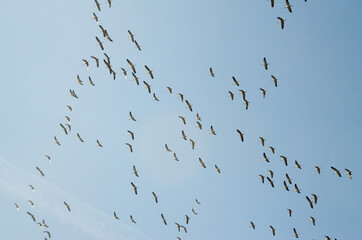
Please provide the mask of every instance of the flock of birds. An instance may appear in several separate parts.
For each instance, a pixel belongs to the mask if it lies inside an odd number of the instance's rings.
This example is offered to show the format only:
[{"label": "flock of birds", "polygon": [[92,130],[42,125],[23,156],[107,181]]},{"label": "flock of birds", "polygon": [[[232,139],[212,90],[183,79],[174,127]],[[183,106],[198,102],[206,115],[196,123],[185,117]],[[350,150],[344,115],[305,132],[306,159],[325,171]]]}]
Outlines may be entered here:
[{"label": "flock of birds", "polygon": [[[113,69],[109,55],[105,51],[105,43],[100,40],[100,37],[96,36],[96,41],[103,53],[104,58],[102,60],[98,57],[94,56],[89,57],[94,61],[95,67],[99,68],[103,62],[109,73],[115,81],[117,77],[117,72]],[[131,75],[137,85],[140,85],[140,80],[137,76],[137,71],[135,65],[131,60],[125,59],[129,67],[120,67],[124,79]],[[190,214],[186,213],[184,219],[175,223],[178,232],[182,232],[187,233],[187,227],[190,223],[191,215],[196,216],[198,214],[193,206]],[[32,221],[40,227],[45,235],[44,239],[46,240],[52,236],[47,225],[45,220],[37,221],[35,216],[31,212],[27,211]],[[288,173],[286,173],[284,182],[279,185],[289,192],[293,187],[296,193],[301,194],[301,190],[295,182],[294,184]],[[262,184],[268,182],[273,189],[279,184],[274,182],[274,171],[269,169],[267,174],[259,174]],[[104,41],[114,42],[107,30],[100,24],[97,14],[93,12],[93,17],[101,31]],[[66,123],[60,123],[60,127],[66,136],[70,135],[72,131],[71,120],[70,116],[65,116]],[[318,200],[318,194],[305,195],[306,202],[312,210],[316,207]],[[131,143],[135,138],[135,133],[127,129],[131,142],[124,143],[132,154],[134,151],[134,147]],[[182,93],[178,93],[181,103],[185,103],[190,112],[193,112],[192,104],[186,99]],[[148,82],[143,81],[148,93],[152,95],[155,102],[160,100],[152,90],[151,86]],[[133,33],[128,29],[128,34],[132,42],[139,51],[142,50]],[[247,111],[249,107],[249,102],[246,97],[247,90],[238,89],[243,99]],[[181,132],[182,139],[190,142],[192,151],[196,145],[195,141],[187,137],[183,129]],[[180,161],[176,152],[173,152],[166,142],[164,146],[166,152],[173,153],[173,159],[178,162]],[[196,114],[196,126],[201,130],[203,129],[202,120],[198,112]],[[134,194],[138,196],[138,188],[134,182],[130,180],[130,187]],[[286,167],[290,165],[288,157],[284,155],[280,155],[281,160]],[[242,143],[245,141],[244,134],[241,130],[235,129]],[[341,178],[343,174],[336,168],[331,165],[331,171]],[[146,65],[144,65],[146,71],[150,78],[154,79],[153,71]],[[263,58],[262,65],[265,70],[269,70],[269,64],[266,58]],[[277,228],[269,224],[269,228],[273,236],[277,236]],[[80,99],[74,89],[69,90],[71,98]],[[266,138],[258,137],[262,147],[267,147]],[[270,164],[270,159],[265,150],[262,155],[265,162]],[[199,163],[202,168],[207,168],[207,163],[199,156]],[[86,59],[81,59],[88,70],[91,66],[91,62]],[[140,177],[136,165],[133,165],[133,173],[136,178]],[[151,193],[156,204],[159,204],[159,196],[154,192]],[[162,212],[160,218],[164,225],[168,225],[168,221]],[[278,87],[278,79],[273,75],[271,75],[274,87]],[[71,212],[71,206],[63,200],[65,211]],[[283,30],[286,19],[277,16]],[[298,161],[294,161],[294,167],[302,171],[302,166]],[[95,138],[94,143],[97,147],[103,148],[101,141]],[[285,0],[288,11],[292,14],[292,7],[288,0]],[[98,0],[94,0],[97,10],[101,12],[101,5]],[[75,133],[79,142],[83,143],[86,141],[81,137],[80,133]],[[266,98],[267,91],[263,88],[259,88],[263,98]],[[276,155],[276,148],[272,146],[268,147],[272,155]],[[130,213],[129,218],[131,223],[136,224],[136,218]],[[86,83],[77,75],[77,83],[82,86]],[[299,233],[295,227],[292,231],[295,238],[299,238]],[[316,226],[316,218],[310,215],[310,220],[313,226]],[[257,224],[250,220],[250,225],[252,229],[258,229]],[[239,83],[233,75],[232,78],[233,84],[240,88]],[[216,136],[216,132],[212,124],[210,127],[210,134]],[[235,95],[232,91],[227,91],[231,99],[234,102]],[[134,123],[137,120],[130,110],[129,117]],[[45,176],[44,172],[37,166],[35,168],[41,176]],[[88,79],[90,86],[96,86],[90,75]],[[213,164],[217,173],[221,175],[221,171],[217,164]],[[352,179],[352,172],[346,168],[345,171],[349,178]],[[215,74],[211,66],[209,70],[209,75],[214,78]],[[186,118],[181,115],[177,117],[186,125]],[[320,166],[315,166],[315,170],[318,174],[322,174]],[[62,145],[56,136],[54,136],[54,141],[58,146]],[[27,201],[33,209],[36,205],[31,199]],[[167,85],[168,94],[173,94],[173,89]],[[293,214],[293,210],[288,208],[287,211],[290,218]],[[114,210],[113,217],[116,220],[121,220]],[[35,187],[31,184],[28,185],[31,191],[35,192]],[[50,155],[45,155],[46,159],[51,163],[52,159]],[[73,110],[72,106],[66,105],[70,114]],[[111,0],[107,0],[106,4],[111,8]],[[20,209],[18,203],[14,203],[16,210]],[[195,199],[196,206],[201,204],[199,200]],[[274,7],[274,0],[271,0],[271,7]],[[333,239],[325,235],[326,240]],[[180,240],[182,238],[176,237]]]}]

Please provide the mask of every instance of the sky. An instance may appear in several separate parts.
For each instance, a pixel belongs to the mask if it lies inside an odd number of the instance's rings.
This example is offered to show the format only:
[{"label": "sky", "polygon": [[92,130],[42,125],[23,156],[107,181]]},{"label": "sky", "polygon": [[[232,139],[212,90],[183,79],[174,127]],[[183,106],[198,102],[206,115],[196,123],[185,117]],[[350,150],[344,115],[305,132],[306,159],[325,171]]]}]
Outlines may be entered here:
[{"label": "sky", "polygon": [[[325,239],[325,235],[338,239],[357,239],[362,233],[360,226],[362,222],[361,156],[362,152],[361,64],[362,60],[361,1],[314,1],[290,0],[294,13],[288,12],[283,1],[276,1],[274,9],[268,1],[213,0],[177,1],[113,0],[111,9],[102,0],[100,13],[92,0],[34,1],[2,1],[0,19],[2,34],[0,41],[1,62],[0,99],[2,131],[0,141],[0,239],[45,239],[43,231],[50,230],[53,239],[161,240],[166,239],[293,239],[293,227],[298,231],[300,239]],[[103,63],[103,53],[108,53],[117,76],[114,81]],[[286,172],[302,191],[297,194],[291,184],[289,193],[283,187]],[[259,173],[268,177],[268,169],[274,172],[274,188],[259,179]],[[107,30],[114,42],[106,40],[93,17],[93,11],[98,15],[100,24]],[[44,218],[50,229],[40,229],[25,212],[33,213],[38,223]],[[135,84],[126,58],[135,64],[140,85]],[[70,116],[72,129],[66,136],[59,124],[67,123],[65,116]],[[318,195],[318,202],[311,210],[305,196]],[[131,30],[143,50],[138,51],[126,30]],[[192,105],[192,113],[177,96],[181,92]],[[182,131],[196,142],[195,149],[180,136]],[[239,89],[243,89],[250,104],[247,111]],[[143,81],[149,83],[159,102],[148,93]],[[177,231],[176,222],[187,227],[187,233]],[[97,46],[96,35],[103,41],[105,52]],[[341,179],[330,169],[332,165],[342,172]],[[196,113],[201,116],[202,130],[197,128]],[[279,155],[288,156],[289,165],[285,167]],[[97,56],[101,61],[98,69],[90,56]],[[281,29],[277,17],[285,18],[285,29]],[[153,70],[154,80],[149,77],[144,65]],[[246,141],[241,142],[236,130],[240,128]],[[262,66],[264,56],[270,65],[268,71]],[[274,87],[271,75],[278,77],[278,88]],[[70,97],[69,89],[73,89],[80,99]],[[344,168],[352,170],[353,180],[349,179]],[[121,67],[129,71],[126,80],[121,73]],[[263,161],[263,151],[270,158],[270,164]],[[271,236],[270,224],[276,229],[276,237]],[[206,163],[206,170],[199,165],[199,157]],[[133,164],[138,169],[138,179],[132,172]],[[138,187],[138,195],[134,194],[131,181]],[[266,138],[265,147],[260,144],[259,136]],[[293,161],[298,161],[303,169],[294,168]],[[151,192],[157,193],[159,203],[155,203]],[[84,86],[77,84],[77,74],[83,80]],[[259,88],[266,89],[266,99],[262,97]],[[322,169],[320,175],[313,169],[316,164]],[[95,82],[95,87],[88,84],[88,75]],[[269,146],[276,147],[275,156],[268,150]],[[311,225],[310,216],[316,217],[316,226]],[[233,84],[232,75],[239,81],[240,87]],[[37,166],[45,173],[44,178],[36,171]],[[84,139],[84,143],[77,141],[77,132]],[[71,212],[66,211],[64,200],[70,205]],[[161,213],[165,216],[168,226],[163,225]],[[128,130],[134,132],[136,138],[131,140]],[[288,217],[287,208],[293,209],[292,217]],[[236,94],[232,102],[227,91]],[[125,143],[133,144],[132,154]],[[88,70],[82,59],[88,60],[90,65]],[[51,165],[43,155],[51,155]],[[173,88],[173,95],[167,91],[167,85]],[[179,163],[173,159],[173,152],[179,157]],[[221,175],[214,168],[215,163],[221,169]],[[185,221],[185,214],[191,218],[188,225]],[[250,220],[256,224],[255,230],[250,227]],[[62,146],[54,144],[55,135]],[[217,136],[210,134],[211,124]],[[210,66],[216,77],[209,76]],[[185,116],[186,126],[178,117]],[[97,146],[96,139],[102,143],[103,149]],[[130,110],[137,121],[130,120]],[[32,200],[36,206],[31,207],[27,200]],[[164,151],[166,143],[172,153]],[[119,220],[113,219],[113,212],[117,213]],[[34,192],[28,187],[29,183],[35,187]],[[131,214],[137,223],[130,223]],[[15,210],[14,203],[19,205],[19,211]],[[70,113],[66,105],[73,106]]]}]

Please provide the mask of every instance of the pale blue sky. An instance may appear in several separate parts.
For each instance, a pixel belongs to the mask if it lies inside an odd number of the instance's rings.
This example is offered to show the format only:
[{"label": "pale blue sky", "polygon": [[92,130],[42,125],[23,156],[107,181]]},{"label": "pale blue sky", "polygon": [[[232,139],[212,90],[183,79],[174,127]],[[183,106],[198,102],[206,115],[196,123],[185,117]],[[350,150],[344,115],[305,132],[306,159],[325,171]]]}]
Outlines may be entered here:
[{"label": "pale blue sky", "polygon": [[[362,233],[361,146],[362,123],[361,43],[362,1],[313,1],[291,0],[293,14],[284,9],[284,1],[277,1],[273,9],[267,0],[191,1],[140,0],[134,1],[114,0],[110,10],[103,1],[99,13],[92,0],[34,1],[1,1],[0,25],[2,32],[0,51],[2,56],[0,88],[1,123],[0,154],[0,239],[43,239],[44,235],[25,212],[31,211],[38,220],[45,219],[54,239],[175,239],[178,235],[183,239],[274,239],[268,225],[277,228],[277,239],[292,239],[294,226],[302,239],[324,239],[324,235],[346,240],[357,239]],[[130,75],[126,80],[119,74],[115,82],[102,63],[98,70],[89,56],[104,57],[96,43],[95,36],[101,37],[115,72],[120,73],[120,66],[128,69],[127,58],[135,64],[141,85],[137,86]],[[286,172],[301,189],[302,193],[287,192],[282,188]],[[269,168],[275,172],[275,188],[260,183],[259,174],[267,175]],[[106,28],[114,43],[103,40],[101,32],[91,13],[96,11],[101,25]],[[175,221],[185,225],[184,214],[191,216],[187,234],[177,232]],[[67,137],[58,125],[66,122],[64,115],[71,117],[72,133]],[[304,197],[315,192],[319,197],[318,203],[312,211]],[[182,92],[195,108],[192,114],[177,97]],[[250,105],[247,112],[237,89],[245,89]],[[155,102],[141,81],[147,81],[161,101]],[[128,36],[127,29],[132,30],[143,51],[138,51]],[[181,129],[196,142],[195,150],[181,138]],[[200,113],[204,130],[197,130],[195,118],[196,111]],[[180,162],[174,162],[172,153],[164,151],[165,142],[178,155]],[[290,166],[284,167],[278,155],[288,155]],[[276,16],[286,18],[285,29],[281,30]],[[145,63],[153,70],[155,79],[151,80],[144,67]],[[332,173],[331,165],[342,171],[342,179]],[[241,144],[236,128],[245,133],[245,142]],[[134,196],[130,181],[137,185],[140,194]],[[261,65],[264,56],[270,64],[268,72]],[[69,95],[69,89],[74,89],[79,96],[78,101]],[[73,212],[67,213],[62,201],[70,203]],[[75,80],[78,73],[86,86],[79,86]],[[266,147],[261,147],[258,136],[266,137]],[[273,85],[271,73],[279,79],[277,89]],[[301,171],[292,166],[295,159],[303,166]],[[352,169],[353,181],[346,175],[344,168]],[[233,103],[228,96],[229,89],[237,95]],[[262,155],[265,151],[272,163],[264,163]],[[315,174],[314,165],[322,167],[322,175]],[[35,170],[36,165],[45,172],[43,179]],[[163,226],[160,213],[165,215],[169,226]],[[132,165],[137,167],[140,177],[132,175]],[[259,93],[260,87],[267,90],[266,100]],[[130,140],[127,130],[135,132],[135,141]],[[207,164],[206,170],[199,165],[199,156]],[[159,204],[154,203],[152,190],[159,196]],[[312,226],[309,216],[317,218],[317,227]],[[179,114],[187,118],[185,127],[178,118]],[[83,65],[82,58],[90,61],[90,70]],[[232,76],[236,77],[241,86],[233,86]],[[210,125],[214,126],[217,136],[209,134]],[[53,136],[57,136],[62,146],[54,145]],[[220,166],[222,174],[218,176],[213,164]],[[52,155],[52,165],[45,159],[44,154]],[[96,87],[88,85],[88,76],[92,77]],[[173,87],[174,95],[167,93],[166,85]],[[134,153],[129,152],[126,142],[133,144]],[[276,147],[276,155],[272,155],[267,146]],[[129,214],[134,215],[137,225],[130,223]],[[215,71],[215,79],[208,74],[210,66]],[[113,220],[113,211],[117,211],[120,221]],[[80,133],[85,143],[77,141],[76,133]],[[36,206],[33,210],[26,200],[33,200]],[[104,148],[96,147],[96,138],[101,141]],[[288,217],[287,208],[293,209],[293,218]],[[33,184],[37,191],[31,192],[27,184]],[[256,231],[249,227],[251,219],[256,225]],[[129,110],[138,121],[129,120]],[[14,201],[20,205],[19,213],[13,206]],[[67,103],[74,108],[71,114],[66,108]],[[192,207],[198,212],[198,216],[192,216]],[[195,197],[203,204],[196,207]]]}]

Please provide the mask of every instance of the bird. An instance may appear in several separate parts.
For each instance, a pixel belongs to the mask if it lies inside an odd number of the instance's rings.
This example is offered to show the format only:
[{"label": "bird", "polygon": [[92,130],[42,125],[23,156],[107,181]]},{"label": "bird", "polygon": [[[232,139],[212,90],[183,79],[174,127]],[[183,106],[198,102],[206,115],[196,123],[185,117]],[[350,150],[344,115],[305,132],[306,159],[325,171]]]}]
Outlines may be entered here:
[{"label": "bird", "polygon": [[131,222],[135,224],[136,224],[136,223],[133,218],[131,214],[130,216]]},{"label": "bird", "polygon": [[61,145],[57,139],[55,135],[54,137],[55,143],[60,146],[61,146]]},{"label": "bird", "polygon": [[202,124],[198,121],[197,122],[196,120],[197,126],[201,131],[202,129]]},{"label": "bird", "polygon": [[269,65],[265,57],[263,59],[263,65],[266,71],[267,69],[268,71],[268,65]]},{"label": "bird", "polygon": [[199,115],[199,113],[196,113],[196,120],[201,121],[202,121]]},{"label": "bird", "polygon": [[260,141],[263,147],[265,144],[265,140],[267,140],[262,137],[259,137]]},{"label": "bird", "polygon": [[206,168],[206,166],[200,157],[199,158],[200,165],[204,168]]},{"label": "bird", "polygon": [[340,178],[341,176],[341,175],[340,171],[335,168],[336,167],[331,166],[331,168]]},{"label": "bird", "polygon": [[154,80],[154,77],[151,69],[146,65],[145,66],[145,67],[149,74],[152,80],[153,78]]},{"label": "bird", "polygon": [[138,50],[141,51],[141,48],[137,41],[134,41],[135,44]]},{"label": "bird", "polygon": [[129,148],[130,152],[132,153],[133,152],[133,148],[131,144],[127,143],[125,143]]},{"label": "bird", "polygon": [[319,197],[315,194],[311,194],[313,198],[314,202],[314,204],[317,204],[318,198]]},{"label": "bird", "polygon": [[179,161],[178,157],[177,156],[175,152],[174,155],[174,159],[175,161]]},{"label": "bird", "polygon": [[316,219],[314,217],[310,216],[310,218],[312,222],[313,226],[315,226],[316,220],[315,222]]},{"label": "bird", "polygon": [[134,79],[135,80],[137,85],[139,85],[139,80],[135,73],[132,72],[132,75]]},{"label": "bird", "polygon": [[330,240],[332,239],[328,236],[325,236],[326,240]]},{"label": "bird", "polygon": [[251,226],[254,230],[256,226],[255,225],[251,220],[250,222]]},{"label": "bird", "polygon": [[243,141],[244,143],[244,134],[238,129],[236,129],[236,130],[240,137],[242,143]]},{"label": "bird", "polygon": [[126,80],[127,77],[127,71],[123,68],[121,68],[122,72],[125,77]]},{"label": "bird", "polygon": [[221,174],[221,172],[217,165],[215,163],[215,168],[218,173]]},{"label": "bird", "polygon": [[45,156],[48,160],[50,164],[51,162],[51,157],[49,155],[45,155]]},{"label": "bird", "polygon": [[131,184],[134,190],[135,194],[136,196],[137,194],[137,188],[132,181]]},{"label": "bird", "polygon": [[65,118],[70,124],[71,121],[69,117],[67,116],[65,116]]},{"label": "bird", "polygon": [[89,79],[89,83],[93,86],[95,86],[95,85],[90,76],[87,78]]},{"label": "bird", "polygon": [[287,182],[288,180],[289,184],[292,184],[292,182],[288,174],[286,174]]},{"label": "bird", "polygon": [[292,9],[290,4],[289,1],[290,0],[286,0],[286,8],[290,11],[288,12],[292,13]]},{"label": "bird", "polygon": [[301,193],[299,188],[298,188],[297,184],[294,184],[295,190],[296,192],[300,194]]},{"label": "bird", "polygon": [[182,121],[185,126],[186,124],[186,119],[184,117],[180,116],[178,116]]},{"label": "bird", "polygon": [[233,75],[232,78],[232,79],[235,85],[238,86],[239,86],[239,83]]},{"label": "bird", "polygon": [[265,152],[263,152],[263,157],[265,161],[269,163],[270,161],[267,156]]},{"label": "bird", "polygon": [[182,138],[185,140],[187,140],[187,138],[185,134],[184,130],[181,131],[182,134]]},{"label": "bird", "polygon": [[172,92],[173,92],[171,87],[167,86],[167,88],[170,94],[172,94]]},{"label": "bird", "polygon": [[282,155],[280,156],[284,162],[285,166],[288,166],[287,157],[286,157]]},{"label": "bird", "polygon": [[349,169],[345,169],[345,170],[347,173],[350,179],[352,179],[352,173]]},{"label": "bird", "polygon": [[135,41],[134,36],[130,30],[128,30],[128,32],[131,38],[132,42],[134,42]]},{"label": "bird", "polygon": [[261,180],[263,184],[265,181],[265,177],[263,175],[259,174],[259,177]]},{"label": "bird", "polygon": [[34,204],[33,201],[29,200],[28,199],[29,204],[33,207],[31,208],[34,208]]},{"label": "bird", "polygon": [[184,232],[187,233],[187,231],[186,227],[185,227],[181,225],[181,228],[183,228]]},{"label": "bird", "polygon": [[213,77],[215,77],[215,75],[211,66],[209,70],[210,71],[210,75]]},{"label": "bird", "polygon": [[242,89],[239,89],[239,91],[242,95],[244,101],[246,101],[246,92],[248,92]]},{"label": "bird", "polygon": [[136,71],[135,67],[132,62],[128,59],[126,59],[127,63],[131,66],[130,67],[135,74],[136,72]]},{"label": "bird", "polygon": [[273,155],[274,153],[275,155],[275,148],[271,146],[269,148]]},{"label": "bird", "polygon": [[64,204],[69,212],[71,212],[70,206],[64,201]]},{"label": "bird", "polygon": [[284,181],[283,180],[284,188],[287,190],[285,191],[289,191],[289,188],[286,182]]},{"label": "bird", "polygon": [[175,222],[176,225],[178,229],[178,232],[180,232],[181,225]]},{"label": "bird", "polygon": [[111,7],[111,0],[107,0],[109,7],[110,9]]},{"label": "bird", "polygon": [[68,105],[66,105],[69,111],[72,112],[72,107]]},{"label": "bird", "polygon": [[80,78],[78,74],[77,76],[77,83],[83,86],[83,82]]},{"label": "bird", "polygon": [[198,215],[197,211],[196,213],[195,211],[192,207],[192,212],[194,215]]},{"label": "bird", "polygon": [[274,7],[274,0],[271,0],[271,7]]},{"label": "bird", "polygon": [[116,213],[115,211],[114,213],[113,216],[114,214],[114,219],[120,220],[119,219],[119,218]]},{"label": "bird", "polygon": [[153,93],[153,97],[155,101],[159,101],[159,100],[156,95],[157,94]]},{"label": "bird", "polygon": [[97,146],[102,147],[103,147],[99,140],[97,138],[96,143],[97,141]]},{"label": "bird", "polygon": [[99,25],[99,21],[97,16],[93,11],[93,19],[95,19],[95,20]]},{"label": "bird", "polygon": [[164,224],[167,225],[166,219],[165,219],[163,214],[161,212],[161,217]]},{"label": "bird", "polygon": [[185,100],[186,103],[188,107],[191,112],[193,111],[192,106],[188,101],[189,100]]},{"label": "bird", "polygon": [[244,100],[245,106],[246,106],[246,110],[248,110],[249,102],[250,101]]},{"label": "bird", "polygon": [[96,35],[96,38],[95,36],[96,40],[98,43],[101,49],[104,50],[103,44],[99,39]]},{"label": "bird", "polygon": [[78,139],[80,142],[84,142],[84,141],[79,134],[78,132],[77,135]]},{"label": "bird", "polygon": [[89,63],[86,59],[82,59],[82,60],[86,66],[87,68],[88,70],[89,68]]},{"label": "bird", "polygon": [[186,223],[187,224],[188,224],[190,219],[188,215],[185,215]]},{"label": "bird", "polygon": [[216,132],[214,130],[212,124],[210,127],[210,132],[212,135],[216,135]]},{"label": "bird", "polygon": [[31,217],[34,222],[36,222],[36,220],[33,214],[29,212],[26,213]]},{"label": "bird", "polygon": [[99,67],[99,59],[97,57],[93,56],[91,56],[92,60],[93,58],[96,64],[97,68]]},{"label": "bird", "polygon": [[274,173],[272,170],[268,170],[268,172],[270,175],[271,179],[273,179]]},{"label": "bird", "polygon": [[68,135],[67,129],[65,128],[63,124],[60,123],[61,128],[62,128],[66,135]]},{"label": "bird", "polygon": [[319,173],[317,174],[321,174],[321,171],[319,166],[315,166],[315,170]]},{"label": "bird", "polygon": [[191,139],[188,140],[190,141],[193,151],[195,147],[195,141],[194,141]]},{"label": "bird", "polygon": [[234,99],[234,93],[230,91],[228,91],[230,97],[233,102]]},{"label": "bird", "polygon": [[299,236],[295,228],[293,228],[293,232],[295,237],[298,238],[299,238]]},{"label": "bird", "polygon": [[152,193],[156,203],[158,203],[158,199],[157,195],[153,192]]},{"label": "bird", "polygon": [[284,24],[285,20],[283,18],[279,17],[277,17],[277,18],[281,24],[281,29],[284,29]]},{"label": "bird", "polygon": [[44,231],[42,232],[47,234],[50,239],[51,237],[51,235],[49,231]]},{"label": "bird", "polygon": [[263,96],[264,99],[266,96],[266,90],[262,89],[264,88],[259,88]]},{"label": "bird", "polygon": [[302,169],[300,164],[296,161],[295,162],[295,167],[299,169]]},{"label": "bird", "polygon": [[148,92],[151,93],[151,86],[145,81],[143,81],[143,82],[147,88]]},{"label": "bird", "polygon": [[64,124],[68,127],[68,132],[71,132],[71,125],[67,123],[68,124]]},{"label": "bird", "polygon": [[44,218],[42,221],[42,226],[48,228],[49,228],[45,222]]},{"label": "bird", "polygon": [[313,209],[313,203],[307,195],[306,198],[311,208]]},{"label": "bird", "polygon": [[184,100],[184,95],[180,93],[178,93],[178,98],[179,96],[182,103]]},{"label": "bird", "polygon": [[165,148],[167,152],[172,152],[171,148],[170,150],[167,144],[165,144]]},{"label": "bird", "polygon": [[274,183],[268,176],[267,179],[272,187],[274,188]]},{"label": "bird", "polygon": [[291,209],[287,209],[289,217],[292,217],[292,210]]},{"label": "bird", "polygon": [[34,193],[35,189],[30,183],[29,185],[30,188]]},{"label": "bird", "polygon": [[133,116],[131,112],[129,112],[130,119],[134,121],[136,121],[136,120]]},{"label": "bird", "polygon": [[196,204],[200,205],[201,203],[197,200],[199,199],[195,199]]},{"label": "bird", "polygon": [[138,171],[136,169],[135,165],[133,165],[133,172],[137,178],[138,176],[139,178]]},{"label": "bird", "polygon": [[132,140],[134,140],[134,133],[131,131],[130,130],[126,131],[130,134]]},{"label": "bird", "polygon": [[39,169],[41,168],[36,167],[36,168],[41,175],[44,176],[44,172],[43,174],[42,170]]},{"label": "bird", "polygon": [[79,98],[75,92],[75,91],[70,89],[70,92],[71,96],[78,99]]},{"label": "bird", "polygon": [[275,236],[276,231],[274,227],[270,225],[270,228],[272,232],[273,236]]},{"label": "bird", "polygon": [[273,75],[271,75],[272,79],[274,83],[275,87],[277,87],[277,81],[278,79]]},{"label": "bird", "polygon": [[96,0],[94,0],[97,8],[99,12],[100,11],[101,11],[100,5],[98,1]]}]

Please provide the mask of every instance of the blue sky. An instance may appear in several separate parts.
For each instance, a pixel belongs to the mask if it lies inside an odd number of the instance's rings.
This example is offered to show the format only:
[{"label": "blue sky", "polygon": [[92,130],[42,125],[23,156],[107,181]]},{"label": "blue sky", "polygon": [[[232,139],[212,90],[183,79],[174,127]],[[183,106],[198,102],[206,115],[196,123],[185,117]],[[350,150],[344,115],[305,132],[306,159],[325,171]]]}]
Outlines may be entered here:
[{"label": "blue sky", "polygon": [[[339,239],[357,239],[361,232],[362,213],[361,168],[362,141],[361,80],[362,35],[360,30],[362,2],[291,0],[293,14],[284,9],[284,1],[278,1],[272,9],[269,1],[160,1],[113,1],[110,10],[103,1],[99,13],[92,0],[69,1],[2,1],[0,52],[2,56],[2,77],[0,81],[0,95],[2,135],[0,139],[0,213],[0,239],[42,239],[45,235],[25,212],[31,211],[39,221],[45,218],[54,239],[174,239],[178,236],[185,239],[274,239],[268,225],[276,227],[278,239],[292,239],[294,227],[303,239],[324,239],[325,235]],[[90,55],[103,59],[103,54],[94,37],[99,36],[118,76],[114,82],[103,63],[97,69]],[[135,64],[141,83],[138,87],[130,75],[126,79],[120,74],[122,66],[131,72],[125,59],[129,59]],[[286,172],[299,187],[302,194],[282,189]],[[267,175],[269,169],[274,171],[275,188],[261,183],[258,174]],[[101,25],[108,31],[114,42],[103,40],[101,32],[91,13],[96,11]],[[314,192],[320,197],[314,209],[310,209],[304,197]],[[66,124],[65,115],[71,118],[72,132],[67,137],[58,124]],[[191,113],[176,94],[182,92],[194,107]],[[181,130],[197,143],[194,151],[181,137]],[[132,30],[143,51],[137,50],[128,35],[127,29]],[[141,81],[147,81],[160,100],[156,103]],[[247,112],[238,88],[246,90],[250,105]],[[195,112],[201,114],[203,130],[196,128]],[[189,233],[178,233],[175,222],[186,225]],[[165,151],[165,143],[179,156],[180,162],[173,161],[173,154]],[[290,165],[285,168],[278,155],[288,156]],[[150,66],[156,79],[150,79],[143,65]],[[241,143],[235,129],[245,132],[245,142]],[[281,31],[277,16],[285,18],[285,29]],[[268,72],[261,65],[265,56],[270,64]],[[340,179],[329,167],[334,166],[343,173]],[[80,98],[76,100],[69,95],[69,89],[74,89]],[[130,182],[137,184],[139,194],[135,197]],[[279,78],[277,89],[273,85],[271,74]],[[266,147],[261,147],[258,136],[266,138]],[[86,86],[79,86],[75,80],[78,74]],[[343,168],[352,170],[353,180],[349,179]],[[132,175],[132,165],[137,167],[140,177]],[[203,170],[198,161],[200,156],[208,167]],[[73,212],[67,213],[63,201],[68,202]],[[270,164],[263,161],[263,151],[270,157]],[[259,88],[267,89],[266,99],[262,98]],[[125,143],[132,143],[135,152],[130,153]],[[228,91],[235,92],[235,101],[229,100]],[[210,124],[214,126],[217,136],[209,134]],[[322,174],[318,175],[314,170],[315,165],[321,166]],[[159,196],[159,204],[154,203],[152,191]],[[317,226],[312,226],[309,216],[317,218]],[[36,166],[44,171],[46,177],[41,177],[36,170]],[[303,166],[301,171],[292,164],[296,160]],[[75,134],[80,133],[85,142],[80,144]],[[92,77],[96,87],[88,85],[88,76]],[[60,147],[53,142],[54,135],[62,142]],[[240,88],[233,84],[232,75],[240,82]],[[136,122],[129,120],[129,110],[135,115]],[[215,71],[215,79],[208,74],[210,66]],[[170,96],[165,86],[171,86],[175,92]],[[268,145],[276,148],[275,156],[267,149]],[[82,58],[90,61],[89,71],[83,63]],[[135,140],[131,140],[127,130],[135,132]],[[128,218],[131,213],[138,224],[132,224]],[[186,126],[179,120],[178,115],[186,117]],[[161,213],[165,215],[168,225],[162,224]],[[251,219],[256,225],[256,231],[249,227]],[[53,158],[50,165],[45,157],[46,153]],[[292,219],[287,214],[287,208],[293,209]],[[190,224],[185,224],[185,214],[190,216]],[[96,147],[96,139],[100,140],[104,147]],[[20,211],[14,209],[13,202],[19,203]],[[221,175],[217,174],[214,164],[221,168]],[[119,222],[113,219],[114,210],[119,217]],[[35,186],[35,193],[29,189],[28,184]],[[35,201],[32,209],[27,200]],[[71,114],[66,105],[74,107]],[[197,212],[197,216],[192,215],[192,207]],[[196,206],[195,197],[202,203]]]}]

